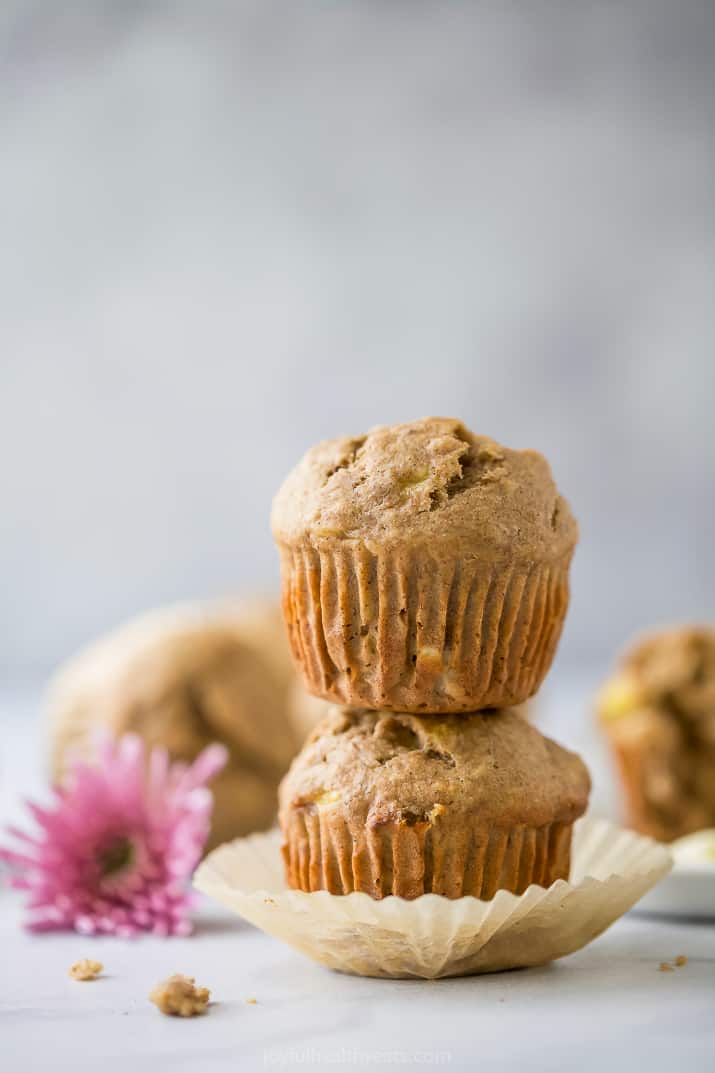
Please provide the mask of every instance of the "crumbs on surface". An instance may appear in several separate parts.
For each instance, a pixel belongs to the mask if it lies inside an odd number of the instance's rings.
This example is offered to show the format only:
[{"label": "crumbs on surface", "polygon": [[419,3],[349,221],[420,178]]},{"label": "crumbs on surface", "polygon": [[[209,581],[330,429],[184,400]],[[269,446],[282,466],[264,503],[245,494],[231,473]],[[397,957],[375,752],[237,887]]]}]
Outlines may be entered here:
[{"label": "crumbs on surface", "polygon": [[245,1003],[254,1005],[257,1004],[257,999],[254,997],[249,997],[245,999]]},{"label": "crumbs on surface", "polygon": [[194,978],[185,976],[181,974],[174,974],[155,986],[149,996],[150,1001],[154,1003],[163,1014],[170,1016],[189,1017],[203,1014],[208,1004],[210,996],[209,988],[196,987]]},{"label": "crumbs on surface", "polygon": [[83,958],[72,964],[68,972],[69,976],[74,979],[80,981],[94,980],[102,972],[104,967],[101,962],[91,959]]},{"label": "crumbs on surface", "polygon": [[659,965],[659,971],[664,972],[670,972],[674,971],[674,966],[679,968],[685,966],[688,962],[688,957],[683,954],[676,956],[672,964],[669,962],[661,962]]}]

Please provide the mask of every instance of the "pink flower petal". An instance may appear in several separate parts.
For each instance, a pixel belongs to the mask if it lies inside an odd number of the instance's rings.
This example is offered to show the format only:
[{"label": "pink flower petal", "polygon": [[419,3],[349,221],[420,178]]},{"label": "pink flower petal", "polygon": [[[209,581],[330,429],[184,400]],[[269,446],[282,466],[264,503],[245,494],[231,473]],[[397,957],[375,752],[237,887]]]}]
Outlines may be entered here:
[{"label": "pink flower petal", "polygon": [[206,783],[225,767],[229,755],[226,746],[215,743],[208,746],[196,759],[186,774],[192,788],[202,786]]},{"label": "pink flower petal", "polygon": [[[148,756],[139,738],[130,735],[115,743],[105,732],[96,739],[96,763],[75,760],[63,785],[53,790],[51,806],[28,805],[40,831],[34,837],[16,829],[10,832],[26,850],[0,846],[0,857],[12,866],[11,884],[28,892],[28,927],[38,932],[68,927],[87,935],[99,932],[129,937],[141,930],[159,935],[188,934],[191,927],[187,912],[194,899],[186,894],[186,885],[203,848],[209,827],[211,796],[203,786],[226,762],[227,752],[220,746],[210,746],[190,765],[169,765],[166,749],[154,749]],[[125,860],[120,847],[125,841],[128,847]]]}]

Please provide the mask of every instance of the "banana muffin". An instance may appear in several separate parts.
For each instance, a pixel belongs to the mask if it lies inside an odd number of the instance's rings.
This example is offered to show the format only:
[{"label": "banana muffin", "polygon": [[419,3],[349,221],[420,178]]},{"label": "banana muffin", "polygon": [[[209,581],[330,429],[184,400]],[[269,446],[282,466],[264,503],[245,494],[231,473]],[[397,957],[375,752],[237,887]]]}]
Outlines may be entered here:
[{"label": "banana muffin", "polygon": [[599,720],[610,744],[619,771],[624,792],[627,823],[639,831],[666,842],[703,828],[715,826],[715,628],[708,626],[687,626],[660,631],[637,642],[626,654],[617,673],[605,684],[598,701]]},{"label": "banana muffin", "polygon": [[115,735],[136,732],[148,746],[165,746],[173,760],[192,761],[204,747],[215,740],[228,746],[229,763],[211,782],[214,804],[209,847],[270,825],[275,816],[278,784],[304,737],[304,724],[299,730],[294,721],[295,676],[279,608],[269,601],[245,605],[228,603],[174,607],[148,613],[92,644],[60,670],[50,688],[48,700],[53,776],[60,781],[70,752],[91,753],[93,729],[103,727]]},{"label": "banana muffin", "polygon": [[457,419],[429,418],[411,423],[373,429],[365,437],[328,440],[311,449],[285,481],[274,502],[271,527],[280,552],[284,611],[293,654],[312,693],[349,705],[417,712],[461,712],[518,704],[536,692],[552,661],[568,605],[570,564],[577,538],[577,525],[565,500],[558,492],[546,460],[534,450],[514,451],[468,431]]},{"label": "banana muffin", "polygon": [[569,875],[572,824],[585,811],[590,787],[589,775],[580,758],[543,736],[514,711],[432,716],[335,708],[312,733],[281,784],[279,818],[283,836],[283,854],[288,886],[306,891],[326,890],[337,895],[360,890],[377,899],[393,894],[410,900],[430,892],[454,899],[466,895],[489,900],[499,888],[521,894],[531,883],[546,886]]}]

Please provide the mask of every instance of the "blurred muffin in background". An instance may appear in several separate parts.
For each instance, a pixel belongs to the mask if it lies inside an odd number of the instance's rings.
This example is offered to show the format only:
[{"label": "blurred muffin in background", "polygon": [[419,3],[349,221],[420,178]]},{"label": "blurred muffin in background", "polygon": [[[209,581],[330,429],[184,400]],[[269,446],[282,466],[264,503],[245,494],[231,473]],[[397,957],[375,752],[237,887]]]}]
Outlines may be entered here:
[{"label": "blurred muffin in background", "polygon": [[687,626],[663,630],[643,638],[627,651],[617,672],[605,685],[598,699],[599,720],[613,751],[623,784],[627,824],[640,831],[665,842],[715,824],[715,629],[711,626]]},{"label": "blurred muffin in background", "polygon": [[296,677],[289,699],[289,712],[292,723],[302,745],[313,729],[333,707],[332,703],[307,692],[303,685],[302,680]]},{"label": "blurred muffin in background", "polygon": [[61,668],[50,687],[48,701],[52,774],[61,781],[69,750],[89,754],[93,729],[105,726],[114,736],[134,731],[150,746],[165,745],[174,760],[192,761],[208,743],[219,741],[229,749],[229,764],[213,781],[214,810],[209,847],[270,825],[275,816],[278,784],[308,729],[309,714],[301,709],[303,699],[296,678],[278,605],[268,601],[249,604],[225,603],[174,607],[147,613],[94,643]]}]

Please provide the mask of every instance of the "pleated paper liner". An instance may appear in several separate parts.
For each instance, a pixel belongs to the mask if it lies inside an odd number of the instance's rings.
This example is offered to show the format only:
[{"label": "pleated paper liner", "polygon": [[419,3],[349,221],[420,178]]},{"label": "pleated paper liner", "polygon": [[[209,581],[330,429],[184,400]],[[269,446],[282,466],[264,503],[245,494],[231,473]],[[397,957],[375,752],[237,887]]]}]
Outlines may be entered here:
[{"label": "pleated paper liner", "polygon": [[327,891],[342,895],[357,891],[384,896],[396,895],[410,900],[430,891],[453,899],[467,895],[488,901],[501,887],[519,895],[533,883],[545,886],[569,875],[573,823],[555,823],[534,827],[516,824],[507,829],[466,821],[441,828],[437,817],[409,823],[387,820],[372,825],[365,818],[353,823],[346,821],[339,809],[300,807],[287,809],[284,818],[284,856],[288,886],[307,892]]},{"label": "pleated paper liner", "polygon": [[311,893],[286,889],[280,852],[281,836],[278,829],[232,842],[213,851],[195,873],[194,886],[252,923],[328,968],[363,976],[428,979],[496,971],[543,964],[569,954],[587,945],[636,903],[673,865],[665,846],[601,820],[582,819],[575,825],[570,882],[558,880],[547,889],[532,885],[520,896],[501,890],[488,902],[469,897],[452,900],[431,893],[410,901],[392,896],[376,902],[366,894],[332,895],[323,891]]},{"label": "pleated paper liner", "polygon": [[552,663],[568,603],[571,550],[550,563],[483,563],[459,556],[445,561],[424,548],[384,550],[375,555],[358,542],[339,541],[319,548],[306,544],[295,547],[281,546],[282,606],[293,654],[311,694],[351,706],[414,712],[460,712],[522,703],[535,693]]}]

